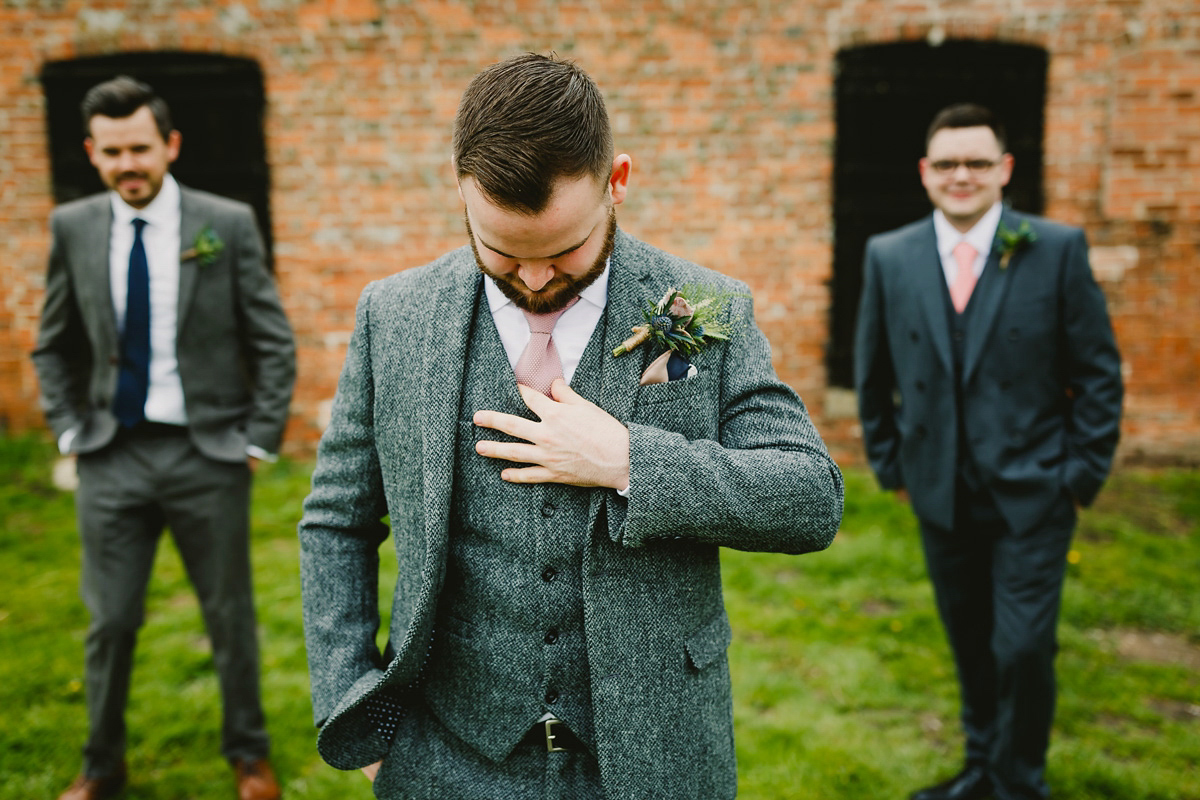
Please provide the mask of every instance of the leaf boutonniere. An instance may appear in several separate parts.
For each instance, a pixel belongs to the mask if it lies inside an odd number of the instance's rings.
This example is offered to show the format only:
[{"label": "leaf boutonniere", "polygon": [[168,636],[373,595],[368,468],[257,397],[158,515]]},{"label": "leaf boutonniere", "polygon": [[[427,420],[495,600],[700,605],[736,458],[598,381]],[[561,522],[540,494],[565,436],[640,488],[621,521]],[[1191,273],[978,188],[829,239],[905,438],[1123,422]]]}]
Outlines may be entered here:
[{"label": "leaf boutonniere", "polygon": [[670,287],[657,303],[649,302],[643,312],[647,324],[632,327],[633,334],[613,350],[614,357],[624,355],[649,340],[685,357],[699,352],[716,340],[728,340],[733,333],[729,326],[718,319],[727,301],[734,294],[715,291],[706,287],[686,287],[682,292]]},{"label": "leaf boutonniere", "polygon": [[1000,256],[999,267],[1002,271],[1007,268],[1009,262],[1015,254],[1025,249],[1038,239],[1027,220],[1022,222],[1016,231],[1009,229],[1001,222],[997,231],[996,246]]},{"label": "leaf boutonniere", "polygon": [[195,258],[200,266],[207,266],[224,250],[224,243],[217,234],[210,226],[206,225],[199,232],[194,239],[192,247],[180,253],[180,260],[183,261]]}]

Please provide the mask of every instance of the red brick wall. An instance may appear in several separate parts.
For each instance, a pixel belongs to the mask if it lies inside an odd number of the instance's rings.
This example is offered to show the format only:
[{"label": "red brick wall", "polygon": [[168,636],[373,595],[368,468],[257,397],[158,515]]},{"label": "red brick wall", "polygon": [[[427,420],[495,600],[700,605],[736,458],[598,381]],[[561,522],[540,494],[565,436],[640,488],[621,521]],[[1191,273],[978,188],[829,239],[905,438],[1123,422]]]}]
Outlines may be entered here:
[{"label": "red brick wall", "polygon": [[803,395],[841,458],[859,458],[857,427],[844,394],[826,391],[824,364],[832,248],[833,63],[837,49],[862,44],[943,37],[992,39],[1038,45],[1051,53],[1044,161],[1047,215],[1088,228],[1095,266],[1110,300],[1129,380],[1124,447],[1129,454],[1200,460],[1200,312],[1196,271],[1200,213],[1200,15],[1168,0],[1028,0],[1015,15],[1009,2],[722,2],[714,0],[602,3],[331,0],[258,5],[198,0],[184,8],[149,0],[83,4],[30,0],[0,8],[0,423],[21,429],[41,424],[29,358],[39,313],[51,202],[39,71],[44,61],[133,50],[191,50],[256,58],[264,70],[268,103],[266,128],[278,277],[298,337],[300,377],[288,443],[294,453],[312,448],[340,366],[358,292],[366,281],[427,260],[465,241],[448,156],[452,114],[463,86],[481,65],[516,52],[553,50],[576,59],[605,90],[619,148],[634,158],[632,192],[619,214],[623,228],[657,245],[749,281],[781,375]]}]

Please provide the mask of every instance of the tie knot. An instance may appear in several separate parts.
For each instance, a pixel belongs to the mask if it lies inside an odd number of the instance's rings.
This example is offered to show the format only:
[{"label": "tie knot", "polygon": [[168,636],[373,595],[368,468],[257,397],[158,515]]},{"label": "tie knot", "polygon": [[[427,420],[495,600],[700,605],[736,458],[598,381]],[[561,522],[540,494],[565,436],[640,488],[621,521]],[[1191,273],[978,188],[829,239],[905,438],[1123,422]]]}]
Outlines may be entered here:
[{"label": "tie knot", "polygon": [[551,334],[558,320],[565,311],[575,304],[579,298],[575,297],[565,306],[557,311],[544,314],[539,314],[525,310],[523,312],[526,318],[531,334]]},{"label": "tie knot", "polygon": [[964,268],[973,265],[975,259],[978,251],[967,241],[963,240],[958,243],[953,250],[953,254],[959,266]]},{"label": "tie knot", "polygon": [[135,217],[132,221],[132,223],[135,228],[135,236],[140,236],[144,228],[148,223],[146,219]]}]

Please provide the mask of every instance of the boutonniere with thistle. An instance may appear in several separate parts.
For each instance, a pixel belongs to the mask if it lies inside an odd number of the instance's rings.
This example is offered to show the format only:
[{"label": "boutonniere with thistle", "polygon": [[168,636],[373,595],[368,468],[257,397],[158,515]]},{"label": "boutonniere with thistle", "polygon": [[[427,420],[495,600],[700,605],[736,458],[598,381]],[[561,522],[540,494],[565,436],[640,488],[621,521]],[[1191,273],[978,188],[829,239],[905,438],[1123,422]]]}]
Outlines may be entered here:
[{"label": "boutonniere with thistle", "polygon": [[1027,248],[1037,240],[1037,235],[1032,229],[1027,219],[1020,224],[1017,230],[1013,231],[1001,222],[997,230],[996,247],[1000,255],[999,268],[1002,270],[1006,269],[1012,257],[1017,253]]},{"label": "boutonniere with thistle", "polygon": [[651,341],[667,350],[685,357],[698,353],[717,340],[728,340],[732,332],[727,324],[718,319],[727,300],[734,295],[715,291],[705,287],[686,287],[683,291],[670,288],[657,303],[649,302],[643,312],[646,324],[632,327],[633,334],[613,350],[614,357],[624,355],[647,341]]},{"label": "boutonniere with thistle", "polygon": [[180,253],[181,262],[195,258],[200,266],[206,266],[214,261],[224,248],[224,243],[211,227],[206,225],[197,234],[193,242],[193,246]]}]

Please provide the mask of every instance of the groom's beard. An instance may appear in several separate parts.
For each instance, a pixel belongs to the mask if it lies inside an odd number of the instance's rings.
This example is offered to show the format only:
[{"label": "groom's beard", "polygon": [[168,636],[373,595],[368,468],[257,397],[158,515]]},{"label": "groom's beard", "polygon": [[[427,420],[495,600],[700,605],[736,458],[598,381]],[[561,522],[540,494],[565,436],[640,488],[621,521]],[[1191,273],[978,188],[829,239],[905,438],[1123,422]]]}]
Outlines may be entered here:
[{"label": "groom's beard", "polygon": [[604,271],[614,246],[617,225],[616,221],[615,208],[610,206],[604,243],[594,263],[585,274],[577,277],[558,273],[541,289],[535,292],[529,289],[514,272],[507,275],[494,274],[485,266],[479,254],[469,220],[464,213],[469,240],[478,268],[486,275],[492,278],[501,292],[519,308],[537,314],[553,313],[566,307],[568,303],[599,278]]}]

